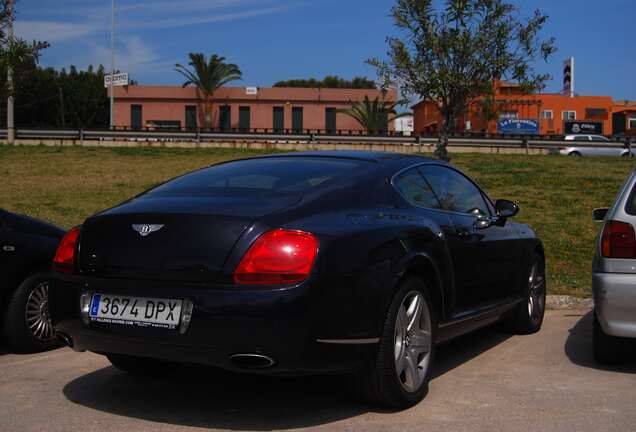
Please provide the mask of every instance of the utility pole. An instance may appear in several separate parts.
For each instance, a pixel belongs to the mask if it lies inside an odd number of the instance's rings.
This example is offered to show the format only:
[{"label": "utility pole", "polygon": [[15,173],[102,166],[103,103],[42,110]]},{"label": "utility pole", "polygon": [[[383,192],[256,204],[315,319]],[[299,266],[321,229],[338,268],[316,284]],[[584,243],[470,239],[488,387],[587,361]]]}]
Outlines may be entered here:
[{"label": "utility pole", "polygon": [[59,95],[60,111],[60,115],[61,125],[63,129],[66,128],[65,121],[64,101],[63,100],[63,92],[61,87],[59,87]]},{"label": "utility pole", "polygon": [[[14,89],[13,82],[13,71],[10,63],[7,68],[7,85],[8,89],[7,106],[7,142],[10,144],[14,144],[15,140],[14,115],[14,100],[13,93]],[[13,12],[14,0],[8,0],[7,4],[8,8],[8,24],[7,22],[8,43],[10,46],[13,42],[14,37],[13,24]]]},{"label": "utility pole", "polygon": [[110,128],[113,129],[114,127],[114,88],[115,62],[115,0],[111,0],[112,11],[111,16],[111,80],[109,85],[110,89]]}]

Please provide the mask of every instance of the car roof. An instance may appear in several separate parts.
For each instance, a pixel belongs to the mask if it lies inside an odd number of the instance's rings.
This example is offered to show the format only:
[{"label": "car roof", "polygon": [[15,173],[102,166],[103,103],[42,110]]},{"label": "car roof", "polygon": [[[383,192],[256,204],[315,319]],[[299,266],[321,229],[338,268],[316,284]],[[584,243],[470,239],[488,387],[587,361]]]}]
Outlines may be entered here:
[{"label": "car roof", "polygon": [[279,153],[259,157],[261,158],[292,157],[309,157],[330,158],[349,159],[358,160],[382,164],[392,169],[397,170],[419,163],[428,162],[434,162],[445,163],[440,160],[419,155],[390,152],[360,151],[350,150],[325,150],[323,151],[311,151],[287,153]]}]

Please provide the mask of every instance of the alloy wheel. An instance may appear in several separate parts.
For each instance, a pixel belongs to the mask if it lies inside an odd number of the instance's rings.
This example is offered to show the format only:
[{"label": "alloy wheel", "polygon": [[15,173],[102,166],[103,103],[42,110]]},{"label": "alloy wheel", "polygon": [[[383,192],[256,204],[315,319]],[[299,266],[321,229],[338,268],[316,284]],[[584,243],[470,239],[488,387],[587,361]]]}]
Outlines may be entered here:
[{"label": "alloy wheel", "polygon": [[404,298],[401,304],[397,315],[395,327],[395,343],[394,347],[395,361],[395,369],[399,380],[403,388],[409,392],[414,392],[419,389],[427,374],[432,349],[431,326],[430,310],[422,293],[418,291],[411,291]]},{"label": "alloy wheel", "polygon": [[30,293],[26,303],[25,317],[27,326],[32,335],[37,339],[43,341],[47,341],[54,338],[54,329],[49,315],[48,292],[48,282],[41,282]]},{"label": "alloy wheel", "polygon": [[534,321],[538,320],[543,312],[545,305],[545,276],[538,262],[536,260],[532,266],[528,279],[528,299],[527,304],[529,317]]}]

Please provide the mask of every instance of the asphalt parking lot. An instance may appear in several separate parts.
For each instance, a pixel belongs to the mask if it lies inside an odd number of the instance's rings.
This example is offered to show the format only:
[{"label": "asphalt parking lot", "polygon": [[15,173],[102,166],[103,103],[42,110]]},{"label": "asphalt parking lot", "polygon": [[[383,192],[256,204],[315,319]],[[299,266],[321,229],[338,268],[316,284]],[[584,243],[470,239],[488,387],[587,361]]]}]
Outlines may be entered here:
[{"label": "asphalt parking lot", "polygon": [[89,353],[77,354],[66,348],[34,355],[0,354],[0,431],[156,431],[189,430],[195,428],[245,430],[302,429],[357,431],[425,431],[503,430],[512,431],[632,431],[636,422],[636,362],[632,352],[628,363],[612,368],[598,368],[591,358],[591,313],[585,311],[548,311],[542,332],[529,336],[510,336],[495,328],[485,329],[441,347],[429,394],[421,404],[402,412],[384,412],[354,401],[345,382],[337,377],[275,378],[235,375],[206,368],[191,366],[164,380],[130,377],[116,370],[101,356]]}]

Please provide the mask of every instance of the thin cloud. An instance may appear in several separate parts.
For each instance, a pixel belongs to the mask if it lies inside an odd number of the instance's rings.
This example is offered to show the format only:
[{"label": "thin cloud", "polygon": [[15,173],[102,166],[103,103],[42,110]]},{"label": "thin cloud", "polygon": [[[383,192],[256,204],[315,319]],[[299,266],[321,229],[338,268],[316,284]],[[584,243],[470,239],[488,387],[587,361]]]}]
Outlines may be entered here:
[{"label": "thin cloud", "polygon": [[28,40],[42,40],[52,42],[57,42],[81,38],[93,33],[96,31],[95,25],[65,22],[49,21],[16,21],[15,26],[15,31],[16,35]]},{"label": "thin cloud", "polygon": [[247,18],[272,14],[278,12],[285,10],[285,6],[274,7],[241,12],[203,16],[191,16],[179,18],[174,18],[135,22],[126,22],[121,25],[127,28],[146,29],[160,29],[182,27],[219,22],[234,21]]},{"label": "thin cloud", "polygon": [[249,4],[254,3],[254,0],[183,0],[176,2],[171,0],[169,1],[137,1],[133,3],[127,4],[116,5],[117,11],[125,12],[142,10],[147,13],[185,12],[205,10],[218,9]]}]

